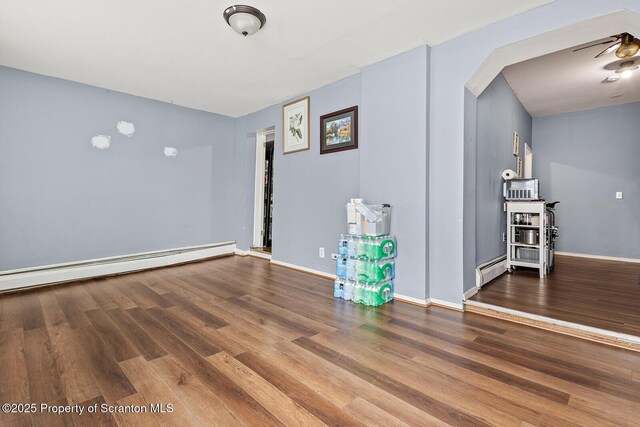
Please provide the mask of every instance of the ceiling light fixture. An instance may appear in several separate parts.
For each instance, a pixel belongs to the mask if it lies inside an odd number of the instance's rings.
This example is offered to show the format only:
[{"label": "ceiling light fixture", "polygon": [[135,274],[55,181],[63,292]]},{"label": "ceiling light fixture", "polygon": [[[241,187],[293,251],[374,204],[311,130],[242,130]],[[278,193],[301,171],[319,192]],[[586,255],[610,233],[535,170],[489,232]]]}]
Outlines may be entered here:
[{"label": "ceiling light fixture", "polygon": [[625,61],[619,64],[620,68],[615,71],[615,73],[620,75],[622,78],[627,79],[631,77],[633,73],[633,71],[638,69],[640,66],[636,65],[635,66],[635,61],[631,60],[632,61]]},{"label": "ceiling light fixture", "polygon": [[618,48],[615,53],[618,58],[626,58],[633,57],[640,49],[639,40],[632,35],[628,33],[623,33],[621,36],[621,44]]},{"label": "ceiling light fixture", "polygon": [[266,23],[266,16],[259,10],[251,6],[243,5],[235,5],[229,7],[224,11],[223,16],[225,20],[232,29],[243,36],[252,35],[262,28]]}]

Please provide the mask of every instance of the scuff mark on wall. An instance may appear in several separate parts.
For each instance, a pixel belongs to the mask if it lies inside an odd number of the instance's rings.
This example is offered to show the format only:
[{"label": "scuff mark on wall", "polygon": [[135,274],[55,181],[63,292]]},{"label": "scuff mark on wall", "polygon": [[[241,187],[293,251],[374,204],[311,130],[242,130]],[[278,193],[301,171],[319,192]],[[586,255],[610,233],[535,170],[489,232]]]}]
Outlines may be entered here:
[{"label": "scuff mark on wall", "polygon": [[92,137],[91,142],[92,146],[96,148],[101,150],[105,150],[109,148],[110,146],[110,138],[112,137],[105,135],[96,135]]},{"label": "scuff mark on wall", "polygon": [[177,149],[172,147],[164,147],[164,155],[167,157],[176,157],[177,155]]},{"label": "scuff mark on wall", "polygon": [[134,124],[126,121],[118,121],[117,124],[117,129],[119,133],[130,138],[135,132],[135,128]]}]

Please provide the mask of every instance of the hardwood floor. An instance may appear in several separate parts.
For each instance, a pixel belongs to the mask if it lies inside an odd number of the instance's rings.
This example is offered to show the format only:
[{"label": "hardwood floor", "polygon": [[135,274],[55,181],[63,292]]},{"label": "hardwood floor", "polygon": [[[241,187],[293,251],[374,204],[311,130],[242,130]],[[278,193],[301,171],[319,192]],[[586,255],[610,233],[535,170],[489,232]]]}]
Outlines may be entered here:
[{"label": "hardwood floor", "polygon": [[562,256],[557,256],[554,271],[544,279],[540,279],[534,270],[516,270],[511,274],[504,274],[484,287],[471,300],[598,328],[632,335],[640,337],[640,264]]},{"label": "hardwood floor", "polygon": [[[640,408],[640,354],[478,315],[433,307],[425,308],[395,302],[373,309],[332,298],[331,281],[279,267],[255,258],[230,257],[210,261],[0,296],[0,403],[47,403],[51,405],[80,405],[85,413],[54,414],[39,412],[27,414],[0,413],[0,425],[294,425],[561,425],[606,426],[637,425]],[[148,404],[173,404],[173,413],[101,413],[101,405],[149,408]],[[86,412],[97,404],[97,413]]]}]

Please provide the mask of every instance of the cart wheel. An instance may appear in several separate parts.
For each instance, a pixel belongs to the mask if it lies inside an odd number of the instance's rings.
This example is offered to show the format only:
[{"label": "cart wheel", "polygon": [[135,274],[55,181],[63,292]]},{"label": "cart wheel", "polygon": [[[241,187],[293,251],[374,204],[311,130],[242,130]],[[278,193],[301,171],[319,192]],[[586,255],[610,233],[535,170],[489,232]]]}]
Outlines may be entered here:
[{"label": "cart wheel", "polygon": [[513,273],[513,268],[508,268],[507,271],[510,275],[511,274]]}]

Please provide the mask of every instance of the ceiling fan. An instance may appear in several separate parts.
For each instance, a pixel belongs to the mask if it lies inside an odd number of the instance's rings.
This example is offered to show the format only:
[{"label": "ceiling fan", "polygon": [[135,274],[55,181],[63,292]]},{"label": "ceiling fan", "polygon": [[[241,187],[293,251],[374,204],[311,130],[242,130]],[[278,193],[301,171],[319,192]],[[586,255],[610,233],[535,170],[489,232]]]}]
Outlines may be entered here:
[{"label": "ceiling fan", "polygon": [[629,58],[634,56],[640,49],[640,40],[629,33],[623,33],[611,36],[613,39],[583,47],[574,50],[573,53],[585,49],[591,48],[592,47],[614,43],[594,57],[598,58],[615,50],[615,53],[618,58]]}]

